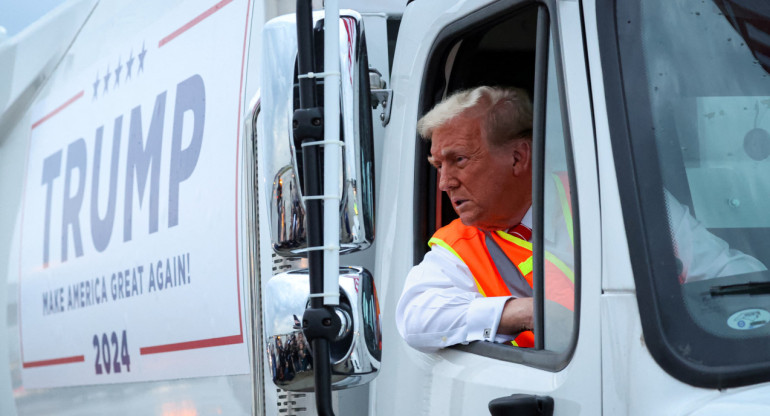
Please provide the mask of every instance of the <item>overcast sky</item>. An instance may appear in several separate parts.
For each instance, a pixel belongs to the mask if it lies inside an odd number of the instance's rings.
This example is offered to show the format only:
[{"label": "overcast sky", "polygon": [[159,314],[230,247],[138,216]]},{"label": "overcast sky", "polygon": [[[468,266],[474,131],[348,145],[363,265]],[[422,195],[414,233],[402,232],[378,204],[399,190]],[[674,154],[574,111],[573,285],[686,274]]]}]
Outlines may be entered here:
[{"label": "overcast sky", "polygon": [[6,29],[8,37],[15,35],[48,12],[64,2],[64,0],[0,0],[0,25]]}]

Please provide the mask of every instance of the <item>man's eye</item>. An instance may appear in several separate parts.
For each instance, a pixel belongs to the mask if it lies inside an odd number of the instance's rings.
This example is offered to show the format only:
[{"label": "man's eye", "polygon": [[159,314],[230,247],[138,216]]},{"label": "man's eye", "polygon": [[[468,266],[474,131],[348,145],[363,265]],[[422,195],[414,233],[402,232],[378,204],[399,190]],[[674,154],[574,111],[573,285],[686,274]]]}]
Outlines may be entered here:
[{"label": "man's eye", "polygon": [[456,163],[462,163],[468,160],[467,159],[467,158],[463,156],[458,156],[456,159]]}]

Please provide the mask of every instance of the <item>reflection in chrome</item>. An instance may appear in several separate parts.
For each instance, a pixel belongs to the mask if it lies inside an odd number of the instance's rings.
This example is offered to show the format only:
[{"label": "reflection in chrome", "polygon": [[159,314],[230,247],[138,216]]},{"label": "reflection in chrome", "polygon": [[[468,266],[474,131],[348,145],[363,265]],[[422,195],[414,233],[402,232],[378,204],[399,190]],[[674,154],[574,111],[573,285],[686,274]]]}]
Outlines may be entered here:
[{"label": "reflection in chrome", "polygon": [[[265,287],[264,329],[267,345],[265,361],[275,384],[284,390],[295,391],[312,391],[314,382],[312,351],[301,329],[301,318],[308,303],[309,281],[307,269],[279,273],[272,277]],[[374,379],[380,367],[381,351],[380,313],[372,276],[366,269],[355,267],[341,267],[339,279],[340,293],[340,303],[336,311],[343,323],[338,339],[330,345],[333,389],[338,390],[362,385]]]},{"label": "reflection in chrome", "polygon": [[301,242],[306,240],[305,216],[304,205],[301,201],[300,191],[292,166],[288,165],[280,169],[276,175],[273,184],[273,204],[270,205],[271,217],[275,219],[272,224],[273,242],[282,241],[282,249],[297,249],[302,248]]},{"label": "reflection in chrome", "polygon": [[[294,95],[296,51],[296,35],[291,15],[272,20],[265,25],[263,39],[265,45],[286,45],[281,48],[266,48],[261,70],[262,78],[271,81],[262,83],[263,94],[262,111],[257,128],[260,159],[259,164],[265,166],[266,178],[274,182],[263,184],[273,189],[268,201],[273,248],[277,254],[287,257],[307,256],[300,251],[308,246],[305,222],[305,211],[300,178],[302,173],[292,131],[292,117],[295,106]],[[342,11],[340,20],[341,66],[341,136],[344,146],[327,146],[325,151],[341,151],[341,189],[325,191],[330,195],[340,195],[340,252],[347,253],[368,248],[374,240],[374,168],[371,112],[368,83],[369,72],[365,54],[361,18],[356,12]],[[314,17],[318,21],[323,15],[316,13]]]}]

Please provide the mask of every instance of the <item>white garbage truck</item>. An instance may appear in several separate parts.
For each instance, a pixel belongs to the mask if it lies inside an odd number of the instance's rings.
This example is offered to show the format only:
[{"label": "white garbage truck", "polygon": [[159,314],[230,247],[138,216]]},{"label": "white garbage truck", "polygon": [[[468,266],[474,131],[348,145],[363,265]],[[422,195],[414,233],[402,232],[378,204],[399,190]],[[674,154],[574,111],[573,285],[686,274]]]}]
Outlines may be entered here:
[{"label": "white garbage truck", "polygon": [[[4,415],[235,415],[709,415],[770,413],[770,221],[770,7],[758,0],[432,0],[299,2],[235,0],[114,1],[70,0],[18,35],[0,41],[0,272],[5,330],[0,347],[0,412]],[[425,353],[408,345],[396,328],[396,308],[410,269],[422,260],[433,232],[457,218],[427,159],[431,145],[416,135],[417,120],[450,93],[483,85],[519,87],[533,100],[533,238],[534,348],[476,340]],[[568,312],[546,307],[554,230],[566,225],[570,245],[557,253],[575,289]]]}]

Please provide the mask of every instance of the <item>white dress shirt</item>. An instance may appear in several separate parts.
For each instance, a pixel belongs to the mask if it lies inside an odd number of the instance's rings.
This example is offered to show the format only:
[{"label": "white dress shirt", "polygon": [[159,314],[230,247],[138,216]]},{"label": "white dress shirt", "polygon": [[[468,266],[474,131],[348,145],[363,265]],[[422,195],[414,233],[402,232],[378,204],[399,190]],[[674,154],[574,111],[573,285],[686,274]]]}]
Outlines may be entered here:
[{"label": "white dress shirt", "polygon": [[[399,333],[411,347],[426,352],[432,352],[444,347],[479,340],[498,342],[510,341],[513,337],[497,334],[504,305],[511,296],[497,297],[485,297],[479,293],[470,270],[458,257],[439,245],[433,245],[422,261],[409,272],[396,312],[396,322]],[[687,207],[682,205],[666,190],[666,199],[678,257],[682,261],[685,282],[766,270],[761,262],[739,251],[730,249],[726,242],[710,233],[703,225],[690,215]],[[569,242],[569,237],[547,224],[544,234],[546,249],[562,259],[569,258],[568,250],[558,249]],[[531,206],[521,223],[531,228]],[[549,241],[559,242],[551,245]]]}]

